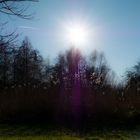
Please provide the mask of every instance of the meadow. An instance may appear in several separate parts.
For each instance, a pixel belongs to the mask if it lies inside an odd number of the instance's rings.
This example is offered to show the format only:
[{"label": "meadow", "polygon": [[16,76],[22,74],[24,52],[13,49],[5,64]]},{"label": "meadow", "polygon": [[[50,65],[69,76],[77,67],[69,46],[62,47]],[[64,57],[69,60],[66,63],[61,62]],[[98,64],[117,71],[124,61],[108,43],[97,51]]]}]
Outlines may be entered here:
[{"label": "meadow", "polygon": [[139,132],[140,130],[139,128],[136,128],[132,130],[116,128],[108,129],[107,128],[99,129],[94,128],[93,130],[85,134],[80,132],[71,130],[69,129],[59,128],[59,129],[55,127],[56,128],[49,128],[45,125],[25,125],[1,124],[0,127],[0,139],[3,140],[72,140],[70,139],[75,140],[139,140],[140,136]]}]

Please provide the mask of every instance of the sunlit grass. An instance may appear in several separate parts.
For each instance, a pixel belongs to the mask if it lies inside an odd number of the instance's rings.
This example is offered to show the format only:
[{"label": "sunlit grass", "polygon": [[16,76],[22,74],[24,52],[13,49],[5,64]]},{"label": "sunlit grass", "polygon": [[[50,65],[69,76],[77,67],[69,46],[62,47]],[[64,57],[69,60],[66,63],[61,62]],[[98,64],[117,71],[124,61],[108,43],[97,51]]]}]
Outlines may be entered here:
[{"label": "sunlit grass", "polygon": [[112,130],[107,129],[99,130],[94,130],[89,133],[83,134],[85,133],[80,133],[75,131],[63,129],[53,130],[46,127],[46,128],[39,126],[32,126],[14,125],[15,126],[9,125],[0,125],[0,140],[138,140],[140,135],[139,134],[138,130],[132,130],[134,131],[126,130],[122,130],[116,129]]},{"label": "sunlit grass", "polygon": [[136,136],[125,136],[121,134],[116,135],[112,135],[106,134],[105,136],[105,134],[102,136],[82,136],[84,137],[70,136],[65,135],[59,136],[53,136],[47,135],[43,136],[45,135],[37,136],[21,136],[23,137],[18,136],[14,136],[10,137],[11,136],[4,137],[0,137],[1,140],[130,140],[137,139]]}]

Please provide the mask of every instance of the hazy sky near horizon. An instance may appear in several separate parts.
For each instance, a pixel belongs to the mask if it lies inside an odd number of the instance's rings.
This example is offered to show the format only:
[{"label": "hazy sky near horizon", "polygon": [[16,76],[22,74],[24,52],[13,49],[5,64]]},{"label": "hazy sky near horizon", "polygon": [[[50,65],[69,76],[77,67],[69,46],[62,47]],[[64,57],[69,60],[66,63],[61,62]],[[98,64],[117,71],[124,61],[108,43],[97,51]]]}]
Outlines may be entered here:
[{"label": "hazy sky near horizon", "polygon": [[[28,36],[33,46],[39,50],[44,57],[49,57],[54,60],[59,52],[63,52],[71,47],[71,44],[65,40],[64,27],[70,22],[75,22],[79,23],[84,24],[89,31],[92,31],[89,38],[88,42],[85,46],[81,48],[82,53],[86,55],[90,54],[93,50],[102,51],[105,55],[109,65],[115,72],[119,76],[123,75],[126,70],[136,64],[140,58],[140,4],[140,0],[41,0],[37,3],[32,3],[30,6],[29,12],[35,12],[35,19],[31,20],[25,20],[13,17],[8,18],[9,22],[8,26],[13,29],[17,27],[17,32],[22,34],[20,38],[24,38],[24,36]],[[7,16],[0,14],[2,21],[7,21]]]}]

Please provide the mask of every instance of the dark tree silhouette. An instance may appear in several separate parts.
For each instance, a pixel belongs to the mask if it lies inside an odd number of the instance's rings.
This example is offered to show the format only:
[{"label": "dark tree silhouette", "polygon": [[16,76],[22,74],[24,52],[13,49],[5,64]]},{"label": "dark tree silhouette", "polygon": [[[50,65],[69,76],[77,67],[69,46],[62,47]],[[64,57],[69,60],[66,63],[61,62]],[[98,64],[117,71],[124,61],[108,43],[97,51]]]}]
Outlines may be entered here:
[{"label": "dark tree silhouette", "polygon": [[94,51],[88,58],[83,56],[79,50],[75,48],[70,49],[64,53],[60,53],[57,57],[56,62],[51,64],[49,61],[44,61],[43,58],[37,50],[33,48],[28,38],[25,38],[21,45],[12,46],[13,44],[3,42],[5,41],[0,39],[0,119],[9,119],[14,120],[14,118],[23,119],[30,119],[37,118],[38,120],[51,122],[51,121],[66,125],[70,125],[74,128],[85,128],[89,126],[98,119],[102,120],[115,121],[125,120],[135,118],[140,112],[140,68],[140,62],[127,73],[127,83],[122,85],[115,85],[113,72],[108,65],[104,55],[105,54]]},{"label": "dark tree silhouette", "polygon": [[125,95],[128,101],[129,108],[134,111],[138,112],[138,111],[140,108],[140,103],[139,105],[140,97],[140,63],[138,62],[132,69],[126,72],[127,84],[126,82],[125,91]]},{"label": "dark tree silhouette", "polygon": [[0,40],[0,83],[1,87],[7,86],[10,82],[11,80],[11,68],[12,64],[11,55],[11,48],[9,44],[4,42],[3,40]]},{"label": "dark tree silhouette", "polygon": [[15,76],[14,76],[17,82],[21,83],[19,84],[31,82],[32,83],[36,81],[34,80],[41,81],[42,79],[42,74],[43,60],[38,51],[33,49],[32,48],[32,47],[28,39],[29,38],[25,38],[25,40],[23,40],[23,42],[21,46],[17,51],[17,53],[14,59],[14,66],[15,66],[14,68]]}]

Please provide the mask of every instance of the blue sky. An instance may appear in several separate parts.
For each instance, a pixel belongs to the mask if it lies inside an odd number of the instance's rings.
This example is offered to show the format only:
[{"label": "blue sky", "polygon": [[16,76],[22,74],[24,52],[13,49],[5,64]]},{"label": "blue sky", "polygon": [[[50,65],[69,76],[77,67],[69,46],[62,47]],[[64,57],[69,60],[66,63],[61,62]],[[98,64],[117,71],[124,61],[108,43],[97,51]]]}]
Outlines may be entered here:
[{"label": "blue sky", "polygon": [[[116,73],[119,76],[123,75],[126,70],[136,64],[140,58],[140,1],[138,0],[41,0],[37,3],[31,4],[28,12],[35,12],[35,19],[31,20],[25,20],[17,18],[10,17],[8,26],[13,29],[16,28],[19,33],[22,33],[20,38],[24,38],[24,36],[28,36],[31,41],[32,45],[39,50],[44,57],[50,57],[51,59],[55,59],[58,53],[62,51],[66,50],[71,46],[63,39],[65,35],[62,35],[64,29],[63,26],[72,21],[75,21],[86,24],[89,30],[94,30],[94,36],[91,36],[89,40],[89,44],[81,50],[86,55],[91,53],[95,49],[104,52],[110,66]],[[1,15],[1,19],[7,20],[7,16]]]}]

